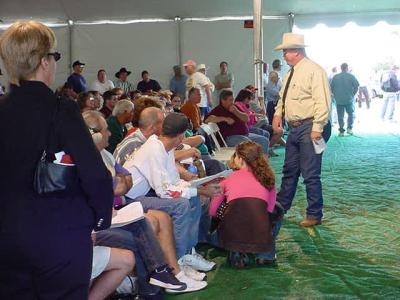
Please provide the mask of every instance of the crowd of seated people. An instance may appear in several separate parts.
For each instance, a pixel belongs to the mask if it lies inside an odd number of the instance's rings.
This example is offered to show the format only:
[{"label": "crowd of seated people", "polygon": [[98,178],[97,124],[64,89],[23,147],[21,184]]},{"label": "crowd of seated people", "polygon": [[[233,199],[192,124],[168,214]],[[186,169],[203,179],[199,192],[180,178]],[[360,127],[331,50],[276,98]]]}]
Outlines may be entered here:
[{"label": "crowd of seated people", "polygon": [[[92,86],[98,90],[77,94],[77,102],[104,162],[114,179],[114,207],[119,208],[134,202],[140,202],[146,214],[145,221],[136,222],[132,225],[100,231],[95,234],[93,269],[93,281],[90,292],[91,299],[99,299],[113,292],[126,276],[138,276],[139,293],[150,295],[158,294],[163,287],[168,293],[179,293],[200,290],[207,286],[205,273],[215,268],[215,263],[207,260],[195,251],[198,242],[212,242],[229,251],[228,263],[235,267],[246,267],[249,263],[248,254],[254,253],[258,264],[269,264],[275,261],[275,239],[280,226],[280,221],[271,222],[275,206],[274,174],[268,164],[266,157],[275,155],[270,146],[281,142],[282,133],[273,132],[267,118],[264,102],[255,97],[255,87],[248,86],[239,91],[235,98],[231,89],[221,89],[219,96],[219,105],[203,117],[199,107],[202,96],[198,87],[192,87],[183,95],[162,91],[158,83],[150,78],[147,71],[142,72],[143,79],[135,91],[127,79],[130,73],[121,67],[118,81],[112,85],[108,81],[104,70],[99,70],[98,78]],[[212,159],[215,146],[201,126],[208,122],[216,123],[229,146],[237,147],[229,165]],[[216,174],[231,167],[235,172],[219,184],[215,183],[196,187],[191,186],[190,181],[200,176],[200,169],[195,174],[188,169],[187,159],[193,165],[194,161],[200,161],[205,173],[201,176]],[[237,210],[248,211],[242,215],[257,221],[242,226],[247,220],[237,219]],[[66,83],[59,96],[72,98]],[[251,230],[253,235],[243,234],[243,230],[238,230],[240,226]],[[247,237],[240,247],[236,234]],[[242,199],[231,203],[229,210],[220,212],[221,207],[226,208],[231,200]],[[253,189],[241,189],[243,181]],[[224,222],[220,215],[225,213],[227,217]],[[211,235],[217,235],[216,243]],[[109,272],[120,275],[112,277]],[[212,233],[213,225],[218,229]],[[232,214],[236,221],[232,222]]]}]

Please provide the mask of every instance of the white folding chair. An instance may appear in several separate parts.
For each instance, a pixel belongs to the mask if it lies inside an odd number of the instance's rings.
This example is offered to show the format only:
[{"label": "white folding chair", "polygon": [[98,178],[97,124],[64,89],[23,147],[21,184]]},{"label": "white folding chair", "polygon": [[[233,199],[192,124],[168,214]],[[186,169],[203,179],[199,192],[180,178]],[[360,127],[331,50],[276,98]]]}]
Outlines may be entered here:
[{"label": "white folding chair", "polygon": [[[202,124],[201,127],[212,139],[214,142],[217,149],[214,153],[213,157],[218,160],[223,161],[229,161],[232,155],[233,155],[235,151],[235,147],[228,147],[221,133],[220,132],[218,125],[214,123],[210,123],[206,124]],[[218,140],[217,136],[221,139],[222,143],[222,146]]]}]

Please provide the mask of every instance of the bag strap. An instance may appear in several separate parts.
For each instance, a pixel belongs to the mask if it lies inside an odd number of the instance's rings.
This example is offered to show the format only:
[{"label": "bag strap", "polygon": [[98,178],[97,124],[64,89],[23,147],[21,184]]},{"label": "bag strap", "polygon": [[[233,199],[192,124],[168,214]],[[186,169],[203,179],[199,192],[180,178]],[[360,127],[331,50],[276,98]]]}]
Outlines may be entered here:
[{"label": "bag strap", "polygon": [[42,159],[42,160],[45,159],[46,155],[50,153],[54,154],[55,149],[52,149],[55,147],[56,133],[56,123],[59,109],[60,101],[57,97],[56,104],[56,106],[54,110],[50,125],[49,131],[48,132],[46,145],[43,152]]}]

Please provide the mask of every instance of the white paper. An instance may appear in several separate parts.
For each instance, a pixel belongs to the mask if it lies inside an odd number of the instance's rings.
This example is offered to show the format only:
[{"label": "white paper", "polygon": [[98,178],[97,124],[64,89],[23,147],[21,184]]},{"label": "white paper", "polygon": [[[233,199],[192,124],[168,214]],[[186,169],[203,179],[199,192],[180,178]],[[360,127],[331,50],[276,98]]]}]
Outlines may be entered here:
[{"label": "white paper", "polygon": [[116,216],[115,215],[112,219],[111,225],[111,228],[119,227],[135,222],[144,218],[144,213],[142,205],[140,202],[133,202],[122,208],[122,209],[118,210]]},{"label": "white paper", "polygon": [[197,179],[190,181],[192,187],[197,187],[213,180],[220,177],[228,177],[231,173],[232,175],[233,170],[229,169],[230,170],[226,170],[211,176],[209,176],[202,178]]},{"label": "white paper", "polygon": [[313,140],[313,144],[314,148],[316,154],[321,154],[326,148],[326,143],[324,139],[322,138],[321,138],[317,140]]},{"label": "white paper", "polygon": [[65,155],[67,154],[63,151],[53,154],[55,155],[55,161],[54,159],[53,163],[61,165],[70,166],[75,166],[75,164],[63,163],[61,162],[64,155]]}]

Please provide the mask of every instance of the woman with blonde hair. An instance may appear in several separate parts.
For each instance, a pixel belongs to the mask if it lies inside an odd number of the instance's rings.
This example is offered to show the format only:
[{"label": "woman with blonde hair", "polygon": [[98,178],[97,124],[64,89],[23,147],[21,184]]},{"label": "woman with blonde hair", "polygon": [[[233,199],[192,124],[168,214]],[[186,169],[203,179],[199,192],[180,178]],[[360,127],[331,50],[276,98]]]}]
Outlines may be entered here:
[{"label": "woman with blonde hair", "polygon": [[[11,82],[10,94],[0,100],[0,163],[1,167],[0,196],[0,299],[87,299],[91,272],[92,254],[91,232],[110,227],[113,196],[112,179],[104,165],[75,102],[64,99],[58,99],[50,88],[54,82],[57,62],[62,56],[55,50],[56,40],[53,30],[38,22],[30,21],[15,23],[0,35],[0,55]],[[36,170],[46,170],[56,182],[49,180],[45,181],[43,176],[35,176]],[[65,177],[57,176],[53,171],[69,170]]]},{"label": "woman with blonde hair", "polygon": [[[228,165],[235,171],[220,183],[222,193],[212,199],[210,206],[209,212],[211,216],[219,218],[220,222],[217,229],[220,245],[224,248],[230,251],[228,261],[232,266],[239,267],[244,267],[248,265],[249,261],[247,253],[259,254],[260,253],[267,253],[274,250],[274,239],[272,235],[272,225],[270,215],[274,210],[276,202],[275,177],[274,173],[269,164],[268,159],[260,145],[251,141],[244,141],[237,145],[235,151]],[[265,260],[257,260],[257,263],[264,264]]]}]

